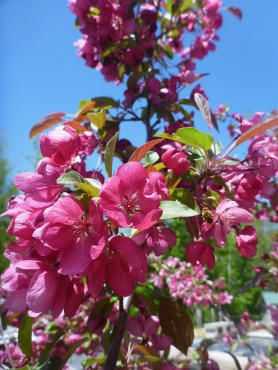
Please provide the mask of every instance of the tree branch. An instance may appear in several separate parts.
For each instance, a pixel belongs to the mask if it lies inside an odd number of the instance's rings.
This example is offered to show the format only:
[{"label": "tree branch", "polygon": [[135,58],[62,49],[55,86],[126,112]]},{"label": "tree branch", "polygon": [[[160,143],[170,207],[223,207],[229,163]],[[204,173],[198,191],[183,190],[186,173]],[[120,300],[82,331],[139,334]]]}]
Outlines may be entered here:
[{"label": "tree branch", "polygon": [[126,322],[128,317],[129,308],[130,308],[133,297],[133,295],[125,298],[120,298],[120,308],[119,315],[114,327],[112,341],[108,351],[107,358],[104,366],[104,370],[115,370],[117,361],[119,354],[123,336],[125,331]]}]

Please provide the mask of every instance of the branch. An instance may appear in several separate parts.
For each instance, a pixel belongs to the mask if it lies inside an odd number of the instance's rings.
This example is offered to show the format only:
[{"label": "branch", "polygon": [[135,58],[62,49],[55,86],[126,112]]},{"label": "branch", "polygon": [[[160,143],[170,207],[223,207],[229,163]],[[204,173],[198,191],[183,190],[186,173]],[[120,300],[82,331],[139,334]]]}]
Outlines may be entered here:
[{"label": "branch", "polygon": [[130,308],[133,297],[133,294],[128,297],[124,298],[125,299],[120,298],[120,310],[119,315],[114,327],[113,334],[113,338],[110,346],[108,352],[107,358],[103,370],[115,370],[117,361],[119,354],[123,336],[125,331],[126,322],[128,317],[129,308]]}]

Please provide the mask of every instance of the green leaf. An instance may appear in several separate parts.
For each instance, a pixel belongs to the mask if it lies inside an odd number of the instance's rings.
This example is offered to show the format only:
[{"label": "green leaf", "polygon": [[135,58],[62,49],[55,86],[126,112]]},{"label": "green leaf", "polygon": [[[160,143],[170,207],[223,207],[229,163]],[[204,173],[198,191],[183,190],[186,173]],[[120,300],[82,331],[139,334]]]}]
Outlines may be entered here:
[{"label": "green leaf", "polygon": [[90,122],[99,129],[103,128],[104,125],[106,121],[106,115],[104,110],[101,110],[97,112],[93,112],[87,113],[87,117]]},{"label": "green leaf", "polygon": [[173,3],[172,5],[172,0],[167,0],[166,5],[167,9],[170,14],[172,14],[172,7]]},{"label": "green leaf", "polygon": [[176,135],[182,140],[181,142],[188,145],[199,148],[200,147],[207,151],[208,150],[209,150],[213,142],[213,138],[209,135],[200,131],[193,127],[186,127],[184,128],[178,129],[175,134]]},{"label": "green leaf", "polygon": [[60,176],[57,180],[57,184],[62,185],[74,185],[77,183],[84,183],[84,178],[77,172],[72,170]]},{"label": "green leaf", "polygon": [[187,206],[183,204],[178,201],[161,201],[160,206],[160,207],[163,211],[162,215],[160,219],[163,220],[176,218],[183,217],[191,217],[196,216],[200,214],[200,211],[197,205],[195,209],[187,207]]},{"label": "green leaf", "polygon": [[99,355],[95,357],[87,358],[83,363],[83,364],[86,368],[92,365],[102,365],[104,364],[106,359],[106,355],[104,353],[100,353]]},{"label": "green leaf", "polygon": [[194,336],[194,330],[192,321],[188,313],[178,303],[171,300],[167,298],[160,298],[159,311],[159,316],[160,322],[162,329],[162,333],[169,336],[173,339],[173,345],[185,354],[187,354],[187,350],[193,342]]},{"label": "green leaf", "polygon": [[193,147],[205,149],[203,150],[207,151],[210,149],[213,142],[213,138],[209,135],[200,131],[193,127],[186,127],[180,129],[176,131],[176,133],[171,135],[163,133],[163,134],[156,135],[157,137],[164,138],[179,142]]},{"label": "green leaf", "polygon": [[86,193],[91,197],[98,197],[100,192],[101,187],[101,183],[98,180],[94,179],[87,178],[83,180],[85,180],[85,183],[75,183],[75,186],[81,190]]},{"label": "green leaf", "polygon": [[143,165],[146,167],[151,165],[158,161],[159,157],[158,153],[153,151],[148,151],[150,152],[147,152],[143,159]]},{"label": "green leaf", "polygon": [[105,150],[104,157],[104,162],[107,173],[110,178],[112,175],[113,158],[114,156],[115,148],[117,140],[118,140],[119,132],[117,132],[107,143]]},{"label": "green leaf", "polygon": [[165,44],[162,49],[166,55],[169,59],[173,59],[174,54],[173,50],[170,46],[166,45]]},{"label": "green leaf", "polygon": [[88,100],[84,100],[80,101],[79,106],[79,111],[86,107],[93,102],[91,101],[93,100],[86,99]]},{"label": "green leaf", "polygon": [[21,350],[26,356],[32,356],[33,351],[32,350],[32,320],[28,315],[24,316],[20,323],[18,335],[18,343]]},{"label": "green leaf", "polygon": [[183,188],[173,188],[175,189],[170,189],[169,191],[171,198],[171,199],[176,200],[192,209],[198,209],[198,207],[192,194],[192,192],[190,192],[190,190]]}]

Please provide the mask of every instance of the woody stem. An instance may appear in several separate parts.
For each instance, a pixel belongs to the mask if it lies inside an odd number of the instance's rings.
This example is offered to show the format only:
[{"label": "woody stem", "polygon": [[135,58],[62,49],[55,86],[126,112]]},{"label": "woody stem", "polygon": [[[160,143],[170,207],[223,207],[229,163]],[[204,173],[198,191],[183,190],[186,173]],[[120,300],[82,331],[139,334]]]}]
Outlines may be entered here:
[{"label": "woody stem", "polygon": [[132,303],[133,295],[129,295],[131,296],[124,298],[120,297],[119,300],[120,308],[119,315],[114,327],[112,337],[112,341],[108,351],[107,358],[104,366],[104,370],[115,370],[117,361],[119,354],[122,340],[125,330],[126,323],[128,316],[129,309]]}]

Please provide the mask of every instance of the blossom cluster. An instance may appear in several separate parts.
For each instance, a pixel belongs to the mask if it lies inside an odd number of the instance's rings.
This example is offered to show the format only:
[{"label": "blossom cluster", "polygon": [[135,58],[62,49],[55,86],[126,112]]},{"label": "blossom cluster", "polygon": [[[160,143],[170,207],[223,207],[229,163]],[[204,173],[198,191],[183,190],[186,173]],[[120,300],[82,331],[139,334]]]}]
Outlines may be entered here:
[{"label": "blossom cluster", "polygon": [[[105,282],[118,296],[128,296],[133,290],[137,282],[144,282],[146,277],[148,254],[152,251],[159,255],[166,252],[170,245],[175,244],[175,234],[169,229],[164,227],[162,221],[156,226],[161,215],[160,200],[169,198],[165,177],[157,172],[149,172],[138,162],[129,162],[119,167],[116,174],[102,184],[102,175],[96,171],[86,171],[85,157],[95,148],[96,138],[91,133],[77,134],[73,128],[58,127],[46,135],[41,136],[40,145],[43,158],[38,164],[36,172],[21,173],[15,177],[15,184],[24,194],[12,198],[4,215],[9,216],[11,221],[8,231],[16,240],[7,247],[6,254],[12,263],[2,277],[2,288],[10,293],[6,303],[9,309],[18,312],[28,311],[32,317],[51,310],[54,317],[58,317],[62,311],[70,316],[76,312],[87,290],[95,298],[102,292]],[[61,183],[58,179],[73,170],[80,176],[97,181],[101,186],[99,196],[94,198],[87,197]],[[146,239],[148,247],[144,250],[132,239],[117,232],[118,228],[131,228],[142,232],[141,238]]]},{"label": "blossom cluster", "polygon": [[[180,57],[179,72],[177,78],[181,83],[191,83],[197,78],[194,74],[195,60],[202,59],[210,52],[215,50],[215,43],[218,39],[217,30],[222,26],[222,16],[220,12],[221,0],[205,0],[201,7],[194,2],[185,6],[181,1],[173,1],[170,8],[166,1],[144,0],[134,2],[130,0],[121,1],[69,0],[69,8],[75,15],[77,19],[77,24],[82,34],[82,38],[76,43],[78,47],[78,55],[84,58],[88,66],[99,69],[108,81],[120,81],[123,76],[146,71],[148,66],[158,62],[163,69],[162,59],[169,58],[175,53]],[[150,77],[148,84],[149,92],[155,99],[163,100],[171,91],[176,91],[176,78],[161,82],[155,78]],[[130,96],[139,86],[135,85],[126,93]]]},{"label": "blossom cluster", "polygon": [[157,271],[151,274],[151,280],[157,288],[167,288],[170,295],[174,300],[180,300],[188,307],[194,307],[197,305],[204,307],[211,306],[219,306],[232,303],[232,296],[225,290],[225,285],[224,281],[220,279],[213,281],[209,280],[204,268],[201,264],[192,267],[190,263],[185,262],[175,257],[169,257],[161,261],[157,261],[158,264]]}]

